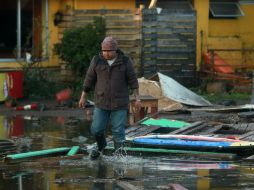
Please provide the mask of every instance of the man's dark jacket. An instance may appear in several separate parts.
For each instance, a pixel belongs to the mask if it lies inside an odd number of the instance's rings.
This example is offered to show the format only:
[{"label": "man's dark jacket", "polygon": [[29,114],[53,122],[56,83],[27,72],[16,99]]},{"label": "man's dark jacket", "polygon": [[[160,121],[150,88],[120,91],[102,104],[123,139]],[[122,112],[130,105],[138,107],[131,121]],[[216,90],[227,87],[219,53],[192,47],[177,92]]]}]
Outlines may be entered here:
[{"label": "man's dark jacket", "polygon": [[93,57],[90,65],[87,71],[83,87],[85,92],[89,91],[94,84],[95,86],[94,99],[96,107],[107,110],[111,110],[128,109],[129,99],[129,95],[128,86],[132,89],[136,89],[139,87],[137,78],[134,69],[132,61],[119,50],[117,52],[118,56],[114,62],[110,67],[107,62],[104,58],[103,58],[101,54]]}]

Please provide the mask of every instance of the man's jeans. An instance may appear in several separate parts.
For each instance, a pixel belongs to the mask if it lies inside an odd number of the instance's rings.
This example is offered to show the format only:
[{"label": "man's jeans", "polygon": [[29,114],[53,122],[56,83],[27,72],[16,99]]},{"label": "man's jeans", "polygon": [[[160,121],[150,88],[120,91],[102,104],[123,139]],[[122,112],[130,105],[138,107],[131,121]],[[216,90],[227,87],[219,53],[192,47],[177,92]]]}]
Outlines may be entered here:
[{"label": "man's jeans", "polygon": [[111,121],[112,129],[113,140],[120,143],[125,141],[125,128],[127,120],[127,110],[116,110],[112,111],[110,110],[106,110],[95,107],[94,109],[92,126],[91,127],[91,133],[96,136],[97,135],[101,135],[105,133],[106,128],[109,121]]}]

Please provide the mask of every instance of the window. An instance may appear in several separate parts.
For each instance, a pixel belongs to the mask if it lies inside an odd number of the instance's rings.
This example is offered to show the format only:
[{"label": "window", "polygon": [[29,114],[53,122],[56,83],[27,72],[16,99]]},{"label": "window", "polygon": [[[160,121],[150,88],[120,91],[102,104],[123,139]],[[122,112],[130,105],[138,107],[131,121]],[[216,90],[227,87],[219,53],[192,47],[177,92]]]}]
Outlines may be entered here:
[{"label": "window", "polygon": [[210,16],[213,18],[235,18],[237,17],[244,16],[244,14],[239,5],[237,2],[210,2]]},{"label": "window", "polygon": [[42,53],[42,28],[43,30],[42,22],[43,24],[42,17],[42,1],[34,0],[9,0],[7,1],[0,1],[0,24],[1,28],[0,37],[0,60],[4,60],[23,59],[27,51],[36,57],[40,57]]}]

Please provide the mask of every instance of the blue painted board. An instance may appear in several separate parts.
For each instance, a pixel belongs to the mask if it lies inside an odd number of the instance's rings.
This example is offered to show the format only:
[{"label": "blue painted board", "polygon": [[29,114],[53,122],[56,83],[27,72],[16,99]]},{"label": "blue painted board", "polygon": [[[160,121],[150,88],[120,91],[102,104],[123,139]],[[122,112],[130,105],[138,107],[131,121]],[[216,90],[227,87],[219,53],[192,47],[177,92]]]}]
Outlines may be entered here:
[{"label": "blue painted board", "polygon": [[223,142],[205,141],[191,140],[173,139],[168,139],[150,138],[136,138],[138,139],[134,139],[133,142],[135,144],[152,145],[173,146],[177,146],[196,147],[230,147],[232,143],[233,142]]}]

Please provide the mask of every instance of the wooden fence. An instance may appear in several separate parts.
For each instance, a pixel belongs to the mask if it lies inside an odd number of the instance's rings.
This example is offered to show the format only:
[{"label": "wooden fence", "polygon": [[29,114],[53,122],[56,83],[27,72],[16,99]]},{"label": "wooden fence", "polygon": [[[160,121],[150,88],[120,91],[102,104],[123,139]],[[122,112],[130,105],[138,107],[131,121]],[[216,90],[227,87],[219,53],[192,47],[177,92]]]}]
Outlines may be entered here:
[{"label": "wooden fence", "polygon": [[142,12],[142,49],[141,62],[142,74],[146,77],[151,76],[157,72],[160,72],[173,78],[186,86],[190,86],[195,83],[196,69],[196,15],[195,11],[179,11],[162,9],[160,13],[155,9],[144,9]]},{"label": "wooden fence", "polygon": [[77,27],[84,26],[87,24],[92,23],[95,17],[104,17],[106,24],[106,35],[112,36],[116,38],[119,44],[119,48],[123,50],[126,55],[130,56],[134,61],[137,72],[139,70],[141,54],[140,43],[141,45],[141,32],[140,28],[141,22],[141,17],[132,10],[102,9],[98,10],[74,10],[74,11],[64,15],[64,20],[59,27],[60,29],[59,35],[59,39],[61,39],[63,34],[64,30],[71,27]]},{"label": "wooden fence", "polygon": [[110,10],[102,9],[100,10],[75,10],[64,15],[64,21],[59,26],[59,39],[61,39],[63,32],[66,28],[83,26],[93,22],[94,17],[101,17],[105,18],[106,24],[106,34],[115,37],[118,41],[121,49],[134,60],[136,69],[140,76],[150,77],[158,71],[175,79],[179,82],[185,85],[192,85],[195,83],[196,69],[196,15],[195,11],[175,11],[164,9],[158,15],[157,9],[143,9],[141,15],[132,10]]}]

